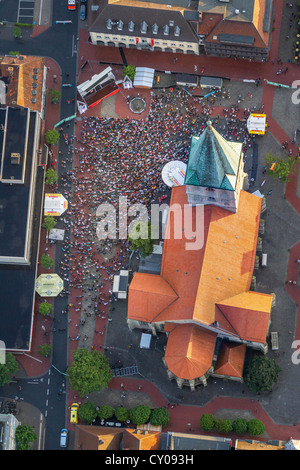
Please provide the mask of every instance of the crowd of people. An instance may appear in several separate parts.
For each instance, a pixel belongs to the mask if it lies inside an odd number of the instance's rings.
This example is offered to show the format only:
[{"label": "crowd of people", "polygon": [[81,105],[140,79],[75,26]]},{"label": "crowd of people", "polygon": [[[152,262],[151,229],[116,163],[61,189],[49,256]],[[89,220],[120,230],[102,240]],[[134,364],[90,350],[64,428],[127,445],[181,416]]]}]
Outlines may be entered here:
[{"label": "crowd of people", "polygon": [[[107,204],[118,208],[119,196],[127,196],[128,206],[139,203],[147,207],[149,215],[151,204],[160,201],[163,195],[170,194],[161,177],[162,167],[171,160],[181,160],[187,163],[190,147],[191,137],[202,133],[206,127],[208,119],[212,119],[214,127],[228,140],[244,142],[244,152],[252,146],[253,138],[248,134],[245,122],[247,115],[243,114],[243,122],[238,117],[239,103],[224,109],[222,115],[213,116],[214,108],[211,101],[190,96],[181,88],[152,92],[150,111],[144,120],[83,117],[76,137],[63,134],[63,141],[67,147],[68,156],[74,154],[74,165],[72,170],[64,170],[59,182],[60,190],[69,201],[68,210],[61,219],[71,233],[71,238],[66,235],[62,248],[60,267],[60,274],[70,289],[63,293],[70,293],[72,289],[81,289],[80,293],[69,307],[81,313],[81,319],[76,325],[79,333],[69,339],[75,340],[86,339],[86,335],[80,336],[80,330],[91,317],[106,319],[108,305],[116,299],[112,292],[112,283],[114,275],[129,265],[130,247],[127,239],[119,239],[117,230],[115,239],[100,239],[97,235],[97,210],[100,205]],[[95,333],[104,334],[104,323],[102,330],[95,329]],[[222,91],[215,91],[215,96],[222,95]]]}]

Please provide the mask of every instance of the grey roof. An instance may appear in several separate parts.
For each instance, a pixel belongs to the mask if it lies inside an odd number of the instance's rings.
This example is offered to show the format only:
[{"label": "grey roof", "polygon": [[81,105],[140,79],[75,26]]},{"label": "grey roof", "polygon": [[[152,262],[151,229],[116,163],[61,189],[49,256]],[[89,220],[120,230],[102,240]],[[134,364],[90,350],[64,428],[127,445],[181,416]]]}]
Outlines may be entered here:
[{"label": "grey roof", "polygon": [[[135,37],[155,38],[198,43],[198,38],[182,15],[179,11],[144,8],[110,4],[105,6],[93,24],[89,27],[89,32],[112,33]],[[146,34],[141,32],[141,23],[146,22],[148,26]],[[131,20],[135,26],[133,31],[129,31],[128,25]],[[107,29],[107,20],[113,20],[113,24],[111,29]],[[156,24],[158,27],[158,33],[154,34],[151,27]],[[118,23],[121,19],[123,23],[123,30],[118,30]],[[163,31],[166,24],[169,28],[169,34],[165,35]],[[180,28],[179,36],[174,34],[176,26]]]},{"label": "grey roof", "polygon": [[237,19],[243,21],[252,21],[253,17],[254,8],[255,0],[229,0],[229,2],[221,2],[218,0],[199,0],[198,10],[202,12],[220,13],[224,14],[224,18],[228,20],[233,19]]},{"label": "grey roof", "polygon": [[192,137],[190,152],[186,173],[185,184],[189,185],[228,190],[234,191],[236,186],[237,177],[242,148],[242,144],[238,143],[230,142],[225,139],[213,128],[209,122],[207,127],[200,137]]}]

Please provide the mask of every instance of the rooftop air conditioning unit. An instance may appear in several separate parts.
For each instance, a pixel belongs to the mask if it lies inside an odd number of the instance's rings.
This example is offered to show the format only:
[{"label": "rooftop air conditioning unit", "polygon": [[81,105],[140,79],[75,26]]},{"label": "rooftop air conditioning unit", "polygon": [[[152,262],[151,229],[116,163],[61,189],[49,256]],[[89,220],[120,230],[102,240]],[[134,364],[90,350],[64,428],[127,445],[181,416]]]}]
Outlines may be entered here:
[{"label": "rooftop air conditioning unit", "polygon": [[11,164],[15,165],[19,165],[20,163],[20,153],[11,153]]}]

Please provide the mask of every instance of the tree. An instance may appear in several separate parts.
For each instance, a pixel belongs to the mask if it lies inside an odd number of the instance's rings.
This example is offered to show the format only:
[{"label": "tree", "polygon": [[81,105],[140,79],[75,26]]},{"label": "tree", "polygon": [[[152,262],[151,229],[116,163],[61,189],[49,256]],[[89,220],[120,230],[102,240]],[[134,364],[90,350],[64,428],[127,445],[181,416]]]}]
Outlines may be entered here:
[{"label": "tree", "polygon": [[47,144],[51,145],[55,145],[58,143],[60,136],[59,132],[55,129],[51,130],[49,130],[45,133],[45,137]]},{"label": "tree", "polygon": [[48,302],[42,302],[39,306],[39,313],[40,313],[45,316],[48,315],[50,315],[52,308],[52,304]]},{"label": "tree", "polygon": [[247,422],[247,430],[250,435],[254,436],[263,434],[265,430],[265,427],[263,423],[259,420],[254,418]]},{"label": "tree", "polygon": [[213,415],[211,414],[203,414],[201,417],[200,422],[200,426],[202,430],[206,431],[210,431],[215,427],[216,421]]},{"label": "tree", "polygon": [[169,423],[170,415],[169,417],[169,412],[166,408],[162,407],[158,407],[160,408],[156,408],[151,411],[150,420],[151,424],[155,426],[159,426],[159,425],[163,426],[167,426]]},{"label": "tree", "polygon": [[228,433],[232,431],[233,429],[231,421],[229,419],[221,420],[223,419],[220,419],[216,420],[216,426],[217,430],[221,433]]},{"label": "tree", "polygon": [[277,156],[274,156],[270,151],[266,156],[266,166],[268,170],[267,174],[271,176],[275,179],[279,179],[280,181],[284,183],[289,181],[291,176],[294,172],[296,168],[296,160],[291,156],[288,157],[288,159],[281,159]]},{"label": "tree", "polygon": [[136,67],[132,65],[128,65],[123,67],[123,77],[127,76],[129,78],[132,80],[134,79],[136,72]]},{"label": "tree", "polygon": [[51,345],[49,344],[43,344],[38,347],[38,354],[43,357],[49,357],[51,352]]},{"label": "tree", "polygon": [[49,168],[46,172],[45,177],[45,181],[47,185],[51,186],[55,184],[58,178],[58,175],[55,169]]},{"label": "tree", "polygon": [[128,409],[121,406],[119,407],[117,407],[115,411],[115,415],[118,421],[125,422],[129,419],[129,411]]},{"label": "tree", "polygon": [[14,30],[14,37],[17,38],[22,38],[22,31],[20,27],[15,27]]},{"label": "tree", "polygon": [[15,437],[16,439],[16,446],[17,450],[29,450],[31,446],[30,445],[33,441],[37,439],[38,436],[36,434],[33,430],[33,427],[29,425],[19,425],[16,429]]},{"label": "tree", "polygon": [[89,424],[97,417],[97,412],[96,408],[94,404],[89,402],[86,402],[81,405],[78,410],[78,415],[79,419]]},{"label": "tree", "polygon": [[246,377],[246,382],[250,391],[254,393],[264,392],[268,392],[272,391],[273,384],[277,382],[279,373],[281,369],[276,363],[274,359],[270,359],[264,356],[255,355],[252,359],[247,370]]},{"label": "tree", "polygon": [[[129,234],[130,250],[133,251],[139,251],[143,258],[152,254],[153,250],[154,241],[151,237],[151,223],[148,223],[148,229],[143,222],[137,222],[133,226]],[[136,238],[140,235],[141,238]]]},{"label": "tree", "polygon": [[51,102],[51,103],[56,104],[58,104],[60,100],[61,96],[61,92],[58,90],[54,88],[51,88],[49,94],[50,92]]},{"label": "tree", "polygon": [[103,405],[101,406],[100,406],[97,413],[99,418],[102,419],[107,419],[111,418],[114,414],[115,411],[113,407],[109,405]]},{"label": "tree", "polygon": [[44,268],[49,269],[53,267],[54,265],[54,261],[48,254],[44,253],[41,258],[41,264]]},{"label": "tree", "polygon": [[233,426],[233,430],[235,434],[243,434],[247,433],[247,420],[243,418],[238,418],[234,420],[232,424]]},{"label": "tree", "polygon": [[79,349],[73,353],[74,360],[71,366],[67,369],[67,373],[71,389],[73,390],[77,390],[81,396],[88,394],[94,391],[98,391],[107,387],[112,377],[112,374],[110,369],[109,362],[105,355],[95,350],[90,351],[85,348]]},{"label": "tree", "polygon": [[12,353],[7,353],[5,356],[5,364],[0,364],[0,386],[10,383],[11,379],[11,376],[15,374],[17,372],[18,368],[18,364],[15,358]]},{"label": "tree", "polygon": [[42,227],[46,229],[48,232],[56,226],[57,222],[55,218],[51,216],[46,216],[44,219],[44,224],[43,222]]},{"label": "tree", "polygon": [[134,424],[138,425],[147,423],[150,417],[151,411],[150,407],[145,405],[138,405],[130,410],[130,418],[133,423]]}]

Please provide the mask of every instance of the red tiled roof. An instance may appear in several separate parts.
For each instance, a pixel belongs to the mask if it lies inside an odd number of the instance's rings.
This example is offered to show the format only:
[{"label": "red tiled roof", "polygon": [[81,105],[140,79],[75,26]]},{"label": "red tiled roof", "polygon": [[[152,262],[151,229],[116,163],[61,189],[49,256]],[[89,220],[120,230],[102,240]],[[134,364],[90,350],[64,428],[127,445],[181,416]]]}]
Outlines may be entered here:
[{"label": "red tiled roof", "polygon": [[246,348],[246,344],[226,343],[223,342],[221,349],[214,372],[217,374],[233,377],[242,377],[245,358]]},{"label": "red tiled roof", "polygon": [[202,376],[208,371],[211,366],[214,352],[217,334],[203,329],[192,324],[180,324],[169,333],[167,345],[164,357],[168,368],[175,376],[187,380],[191,380]]}]

